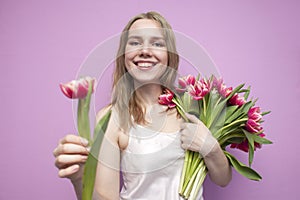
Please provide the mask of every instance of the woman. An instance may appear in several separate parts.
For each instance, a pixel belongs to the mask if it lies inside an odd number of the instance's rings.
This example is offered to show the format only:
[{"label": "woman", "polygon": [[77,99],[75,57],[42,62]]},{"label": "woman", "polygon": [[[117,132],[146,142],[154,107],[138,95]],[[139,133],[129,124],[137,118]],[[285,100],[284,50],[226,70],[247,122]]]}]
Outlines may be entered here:
[{"label": "woman", "polygon": [[[174,34],[168,22],[159,14],[155,12],[149,12],[134,17],[124,29],[121,37],[114,76],[112,104],[99,112],[97,116],[98,120],[111,108],[112,114],[100,151],[94,193],[95,199],[181,199],[178,193],[178,187],[186,149],[199,152],[204,158],[211,180],[218,185],[225,186],[231,181],[231,168],[222,150],[205,125],[195,117],[188,114],[186,115],[192,123],[187,123],[182,120],[175,109],[169,109],[165,106],[158,103],[158,97],[168,88],[172,89],[179,60],[176,51]],[[76,135],[67,135],[59,143],[54,152],[56,159],[55,163],[59,170],[59,176],[69,178],[74,186],[78,199],[81,199],[82,173],[88,153],[88,142]],[[120,192],[120,171],[122,171],[123,184]],[[202,188],[198,196],[202,199]]]}]

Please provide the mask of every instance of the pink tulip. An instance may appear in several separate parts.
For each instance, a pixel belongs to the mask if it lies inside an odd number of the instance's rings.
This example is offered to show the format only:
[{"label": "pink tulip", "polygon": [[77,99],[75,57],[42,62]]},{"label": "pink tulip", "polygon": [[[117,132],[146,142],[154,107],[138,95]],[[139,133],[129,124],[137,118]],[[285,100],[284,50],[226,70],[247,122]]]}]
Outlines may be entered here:
[{"label": "pink tulip", "polygon": [[245,105],[245,101],[244,97],[239,96],[237,93],[235,94],[230,98],[229,103],[232,105],[238,105],[239,107],[243,105],[244,103]]},{"label": "pink tulip", "polygon": [[193,98],[195,100],[199,100],[203,98],[207,93],[209,93],[211,88],[210,85],[209,81],[207,81],[203,79],[200,79],[202,80],[196,81],[194,85],[190,85],[188,88],[189,93]]},{"label": "pink tulip", "polygon": [[242,141],[242,142],[238,144],[234,143],[230,145],[230,148],[236,148],[241,150],[245,152],[248,152],[249,151],[248,142],[249,141],[246,140]]},{"label": "pink tulip", "polygon": [[172,100],[174,96],[174,93],[171,91],[167,89],[165,89],[164,94],[163,94],[159,96],[159,101],[158,99],[159,104],[163,105],[167,105],[170,108],[174,108],[176,105]]},{"label": "pink tulip", "polygon": [[194,85],[196,81],[195,77],[191,75],[187,75],[187,76],[179,78],[178,81],[179,87],[175,89],[179,92],[185,92],[187,90],[188,86],[193,85]]},{"label": "pink tulip", "polygon": [[248,119],[247,123],[246,121],[246,130],[247,130],[252,133],[256,133],[261,131],[262,129],[262,128],[259,122],[257,122],[251,119]]},{"label": "pink tulip", "polygon": [[218,79],[214,77],[213,80],[213,87],[216,88],[220,95],[224,98],[225,98],[230,95],[232,91],[232,87],[227,88],[225,84],[223,83],[223,79],[221,78]]},{"label": "pink tulip", "polygon": [[256,133],[262,131],[262,127],[261,126],[260,121],[262,118],[262,116],[260,112],[260,108],[258,107],[253,107],[249,109],[248,114],[248,121],[246,123],[246,130],[247,130],[252,133]]},{"label": "pink tulip", "polygon": [[221,96],[225,98],[229,96],[230,95],[232,91],[232,87],[226,88],[226,86],[224,85],[222,85],[219,90],[218,90]]},{"label": "pink tulip", "polygon": [[69,98],[74,99],[81,99],[86,97],[89,89],[89,84],[91,83],[94,91],[94,89],[95,79],[88,77],[83,77],[85,78],[81,78],[78,80],[73,80],[70,82],[64,84],[60,84],[61,92],[62,90],[63,94]]},{"label": "pink tulip", "polygon": [[217,79],[214,75],[213,79],[213,83],[212,83],[214,88],[218,89],[219,91],[219,89],[223,84],[224,86],[223,82],[223,79],[221,78]]},{"label": "pink tulip", "polygon": [[249,109],[248,114],[249,119],[251,119],[257,122],[259,122],[262,118],[261,112],[260,111],[260,107],[253,107]]}]

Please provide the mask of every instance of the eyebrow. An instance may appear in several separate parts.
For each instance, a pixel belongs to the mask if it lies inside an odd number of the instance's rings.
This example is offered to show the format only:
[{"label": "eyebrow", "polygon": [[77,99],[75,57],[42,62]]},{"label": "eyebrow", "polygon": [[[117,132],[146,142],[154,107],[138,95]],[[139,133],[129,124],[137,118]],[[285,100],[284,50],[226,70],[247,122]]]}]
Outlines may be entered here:
[{"label": "eyebrow", "polygon": [[[141,36],[133,35],[131,36],[130,37],[129,35],[128,40],[131,39],[142,39],[142,37]],[[154,36],[150,38],[153,39],[160,39],[165,40],[165,38],[160,36]]]}]

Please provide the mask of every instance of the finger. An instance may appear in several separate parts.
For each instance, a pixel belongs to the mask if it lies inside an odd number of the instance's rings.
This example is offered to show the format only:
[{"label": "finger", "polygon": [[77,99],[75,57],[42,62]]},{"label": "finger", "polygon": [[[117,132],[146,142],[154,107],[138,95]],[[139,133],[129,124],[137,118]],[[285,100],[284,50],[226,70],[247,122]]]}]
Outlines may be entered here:
[{"label": "finger", "polygon": [[89,156],[81,155],[64,155],[66,154],[57,156],[56,160],[55,161],[55,166],[60,169],[66,166],[74,164],[85,163],[88,157]]},{"label": "finger", "polygon": [[181,131],[186,128],[186,123],[182,122],[184,123],[180,123],[180,129]]},{"label": "finger", "polygon": [[76,144],[84,146],[88,146],[88,141],[86,139],[76,135],[69,134],[67,135],[63,138],[61,139],[59,143],[61,144],[70,143]]},{"label": "finger", "polygon": [[186,117],[193,123],[200,124],[201,122],[197,117],[191,114],[187,113],[185,113]]},{"label": "finger", "polygon": [[64,144],[59,144],[57,148],[53,151],[53,154],[56,158],[58,155],[65,154],[79,154],[88,155],[89,152],[88,148],[81,145],[74,144],[70,143],[66,143]]},{"label": "finger", "polygon": [[65,178],[70,176],[76,173],[76,171],[77,173],[79,169],[79,165],[77,164],[70,166],[64,169],[59,170],[58,174],[60,178]]},{"label": "finger", "polygon": [[187,145],[183,143],[182,142],[181,147],[182,149],[187,150]]}]

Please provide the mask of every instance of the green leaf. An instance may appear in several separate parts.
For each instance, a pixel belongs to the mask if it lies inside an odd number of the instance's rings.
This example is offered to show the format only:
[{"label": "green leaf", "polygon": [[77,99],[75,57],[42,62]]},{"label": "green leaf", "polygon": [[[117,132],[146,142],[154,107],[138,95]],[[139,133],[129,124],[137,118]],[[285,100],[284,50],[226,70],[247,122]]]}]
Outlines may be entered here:
[{"label": "green leaf", "polygon": [[225,122],[226,124],[230,123],[235,120],[246,117],[250,108],[254,105],[254,102],[250,101],[247,102],[243,105],[242,106],[237,108],[235,112],[231,115],[228,114],[227,117],[228,117]]},{"label": "green leaf", "polygon": [[265,138],[263,138],[257,135],[254,135],[253,138],[255,142],[262,144],[272,144],[272,141],[269,140]]},{"label": "green leaf", "polygon": [[241,88],[243,88],[245,84],[241,84],[239,85],[235,88],[234,88],[231,93],[227,98],[226,96],[226,101],[228,101],[235,93],[239,92]]},{"label": "green leaf", "polygon": [[226,105],[226,103],[225,99],[221,101],[219,102],[220,101],[216,101],[220,103],[217,103],[213,109],[208,111],[209,112],[211,112],[210,118],[207,121],[207,125],[206,123],[207,128],[210,128],[215,119],[218,118],[219,115],[222,111]]},{"label": "green leaf", "polygon": [[248,142],[249,149],[248,154],[249,165],[250,167],[253,161],[254,153],[254,140],[253,136],[255,136],[255,135],[250,133],[247,131],[243,129],[243,133],[244,132],[246,137],[248,141]]},{"label": "green leaf", "polygon": [[110,118],[111,114],[111,110],[109,110],[99,121],[96,126],[94,130],[94,138],[96,142],[96,139],[99,133],[104,134],[107,128],[108,122]]},{"label": "green leaf", "polygon": [[262,112],[261,116],[262,115],[263,116],[268,114],[272,112],[270,111],[265,111],[267,112]]},{"label": "green leaf", "polygon": [[207,108],[206,113],[207,124],[205,125],[210,126],[213,122],[215,116],[214,115],[214,111],[219,104],[219,103],[221,100],[221,96],[214,90],[213,90],[205,96],[205,100],[208,99],[206,100],[208,101],[203,101],[203,103],[207,102],[206,107]]},{"label": "green leaf", "polygon": [[83,183],[82,196],[82,200],[92,200],[92,198],[94,187],[95,182],[98,159],[100,149],[103,138],[111,115],[111,110],[109,110],[100,120],[95,128],[94,135],[94,139],[95,139],[93,143],[87,160],[84,167]]},{"label": "green leaf", "polygon": [[250,93],[251,86],[248,86],[247,90],[249,91],[245,92],[244,97],[245,100],[247,101],[248,98]]},{"label": "green leaf", "polygon": [[239,161],[232,155],[229,152],[225,151],[224,152],[226,156],[229,160],[231,164],[237,172],[244,176],[245,177],[251,180],[253,180],[258,181],[262,179],[262,178],[256,171],[249,167]]},{"label": "green leaf", "polygon": [[233,115],[238,109],[238,105],[230,105],[232,106],[227,106],[226,109],[226,114],[225,119],[227,119]]},{"label": "green leaf", "polygon": [[227,145],[232,143],[228,143],[229,140],[233,140],[237,138],[241,138],[242,141],[243,139],[244,141],[245,137],[244,133],[240,133],[242,132],[236,129],[231,129],[233,130],[230,130],[223,134],[218,138],[217,139],[220,145],[223,146],[224,146],[225,143],[227,143]]}]

